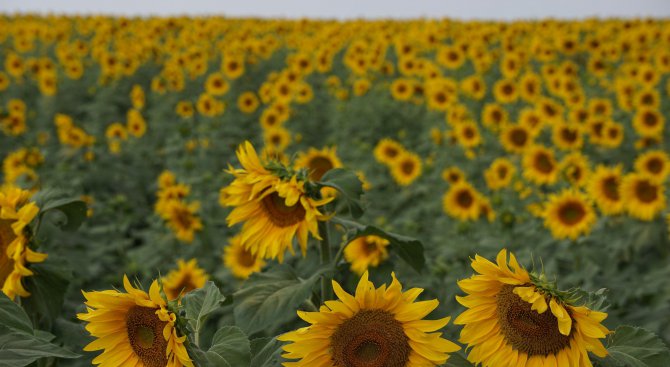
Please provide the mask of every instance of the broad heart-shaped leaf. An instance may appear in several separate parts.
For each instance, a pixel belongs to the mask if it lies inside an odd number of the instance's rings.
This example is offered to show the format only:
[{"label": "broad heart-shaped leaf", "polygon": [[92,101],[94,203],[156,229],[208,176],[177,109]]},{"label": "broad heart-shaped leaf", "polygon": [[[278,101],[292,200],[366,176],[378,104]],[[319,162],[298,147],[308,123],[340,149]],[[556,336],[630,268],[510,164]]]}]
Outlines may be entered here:
[{"label": "broad heart-shaped leaf", "polygon": [[285,265],[280,265],[267,272],[254,274],[247,280],[243,288],[234,293],[234,313],[236,324],[249,334],[253,334],[264,329],[270,329],[296,317],[296,309],[307,299],[311,296],[314,285],[322,274],[330,268],[324,268],[318,271],[308,279],[302,280],[298,278],[291,268]]},{"label": "broad heart-shaped leaf", "polygon": [[280,347],[284,344],[273,337],[267,337],[265,338],[259,338],[251,341],[251,349],[252,357],[250,367],[280,367],[283,360],[281,356],[282,351]]},{"label": "broad heart-shaped leaf", "polygon": [[74,231],[81,225],[86,218],[87,206],[84,202],[79,199],[67,198],[50,200],[45,203],[43,207],[41,207],[41,216],[50,211],[56,210],[61,212],[64,218],[57,219],[54,223],[60,227],[63,231]]},{"label": "broad heart-shaped leaf", "polygon": [[27,315],[24,310],[7,297],[4,293],[0,292],[0,326],[4,326],[8,330],[22,332],[30,334],[33,334],[33,327]]},{"label": "broad heart-shaped leaf", "polygon": [[357,218],[361,217],[364,211],[359,201],[364,192],[362,187],[362,183],[356,174],[350,170],[340,168],[336,168],[328,171],[324,174],[319,183],[320,185],[334,188],[340,192],[338,198],[344,201],[347,206],[348,211],[352,218]]},{"label": "broad heart-shaped leaf", "polygon": [[607,347],[609,355],[600,361],[601,366],[612,367],[667,367],[670,363],[670,351],[658,336],[651,332],[641,328],[629,326],[619,326],[611,337]]},{"label": "broad heart-shaped leaf", "polygon": [[363,226],[357,223],[347,221],[347,224],[355,224],[356,231],[351,239],[352,240],[359,237],[370,235],[375,235],[387,239],[395,252],[405,261],[418,272],[421,272],[425,265],[424,249],[422,244],[419,240],[409,237],[387,232],[377,227],[370,225]]},{"label": "broad heart-shaped leaf", "polygon": [[474,367],[474,365],[468,361],[465,357],[458,353],[452,353],[446,363],[443,365],[446,367]]},{"label": "broad heart-shaped leaf", "polygon": [[189,320],[189,324],[195,333],[198,333],[202,327],[208,315],[220,307],[221,303],[225,301],[225,298],[218,288],[212,281],[208,281],[202,288],[189,292],[183,297],[182,301],[186,314],[186,316]]},{"label": "broad heart-shaped leaf", "polygon": [[247,337],[242,330],[234,326],[225,326],[216,332],[213,338],[211,347],[206,353],[207,358],[211,366],[249,366],[251,358],[250,343]]}]

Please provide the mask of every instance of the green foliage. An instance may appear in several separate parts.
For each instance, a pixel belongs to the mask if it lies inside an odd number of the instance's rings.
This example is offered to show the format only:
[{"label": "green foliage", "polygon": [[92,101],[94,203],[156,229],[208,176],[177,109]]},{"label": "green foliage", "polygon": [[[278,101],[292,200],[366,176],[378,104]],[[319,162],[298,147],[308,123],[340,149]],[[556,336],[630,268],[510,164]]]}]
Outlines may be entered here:
[{"label": "green foliage", "polygon": [[282,351],[281,350],[282,342],[278,341],[275,337],[267,337],[263,338],[259,338],[251,340],[251,349],[252,357],[250,367],[280,367],[283,360],[281,356]]},{"label": "green foliage", "polygon": [[262,330],[270,331],[283,323],[296,318],[296,309],[311,297],[314,286],[322,275],[330,269],[325,268],[318,271],[306,279],[300,279],[290,267],[279,265],[266,272],[252,275],[241,288],[234,295],[234,313],[236,324],[249,334],[254,334]]},{"label": "green foliage", "polygon": [[231,367],[240,366],[249,366],[251,359],[250,343],[247,337],[242,330],[237,327],[231,326],[225,326],[217,331],[213,338],[211,347],[206,353],[207,358],[210,365],[215,366]]},{"label": "green foliage", "polygon": [[342,200],[350,216],[354,218],[359,218],[363,215],[364,210],[360,202],[360,199],[364,192],[363,191],[362,184],[360,180],[352,170],[337,168],[326,172],[319,183],[319,187],[331,187],[336,189],[339,191],[338,200]]},{"label": "green foliage", "polygon": [[208,316],[213,312],[220,308],[221,305],[226,299],[215,284],[213,282],[209,281],[201,288],[188,293],[184,296],[182,301],[190,330],[197,335],[199,334],[205,323]]},{"label": "green foliage", "polygon": [[60,216],[53,219],[55,224],[65,231],[75,231],[83,223],[86,218],[87,207],[83,200],[66,197],[62,191],[56,190],[47,190],[37,194],[34,198],[40,208],[40,219],[48,213],[54,211],[60,212]]},{"label": "green foliage", "polygon": [[23,309],[14,303],[7,297],[0,292],[0,367],[19,367],[26,366],[42,358],[54,357],[57,358],[76,358],[80,356],[50,342],[55,337],[49,333],[39,330],[34,330],[29,318]]},{"label": "green foliage", "polygon": [[598,360],[602,367],[666,367],[670,361],[670,351],[657,335],[647,330],[638,327],[626,326],[620,326],[615,331],[613,335],[609,337],[607,348],[609,355],[604,359]]}]

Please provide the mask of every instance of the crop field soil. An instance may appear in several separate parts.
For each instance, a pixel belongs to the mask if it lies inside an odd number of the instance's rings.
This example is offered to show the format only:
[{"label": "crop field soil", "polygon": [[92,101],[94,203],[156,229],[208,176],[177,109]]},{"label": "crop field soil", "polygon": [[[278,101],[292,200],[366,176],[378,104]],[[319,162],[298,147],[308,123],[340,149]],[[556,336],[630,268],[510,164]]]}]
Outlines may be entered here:
[{"label": "crop field soil", "polygon": [[670,172],[670,21],[655,19],[493,22],[448,20],[379,21],[271,20],[214,17],[134,18],[75,16],[0,15],[0,367],[100,366],[159,367],[171,366],[450,367],[670,367],[670,221],[667,192]]}]

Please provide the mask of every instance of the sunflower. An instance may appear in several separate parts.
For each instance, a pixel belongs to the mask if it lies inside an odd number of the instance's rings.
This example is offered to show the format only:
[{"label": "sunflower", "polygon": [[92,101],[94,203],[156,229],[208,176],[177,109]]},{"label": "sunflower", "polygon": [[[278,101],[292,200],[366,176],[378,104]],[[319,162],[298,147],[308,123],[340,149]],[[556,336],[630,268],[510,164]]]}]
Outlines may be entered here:
[{"label": "sunflower", "polygon": [[263,136],[264,142],[267,147],[273,151],[278,152],[283,152],[290,143],[291,141],[291,136],[288,130],[281,126],[263,130]]},{"label": "sunflower", "polygon": [[171,200],[165,203],[165,217],[168,226],[175,234],[178,240],[187,243],[193,243],[195,232],[202,230],[203,226],[202,222],[197,215],[200,206],[198,202],[188,203],[178,200]]},{"label": "sunflower", "polygon": [[552,143],[558,148],[564,150],[577,150],[581,148],[583,144],[583,138],[581,125],[576,124],[562,123],[558,123],[553,126],[552,135]]},{"label": "sunflower", "polygon": [[566,189],[559,193],[550,195],[548,203],[545,205],[544,220],[545,227],[549,228],[554,238],[562,239],[567,238],[574,240],[581,235],[585,235],[589,233],[596,220],[596,216],[592,206],[586,195],[573,189]]},{"label": "sunflower", "polygon": [[602,358],[608,353],[599,339],[605,338],[610,331],[600,324],[608,315],[582,306],[577,306],[560,296],[563,292],[555,290],[555,285],[546,283],[544,275],[538,276],[529,273],[519,265],[514,255],[510,253],[508,266],[507,251],[503,249],[497,254],[497,264],[477,255],[472,262],[472,267],[478,274],[458,282],[459,287],[468,295],[464,297],[456,297],[457,301],[468,309],[454,320],[454,324],[464,325],[460,335],[460,342],[468,344],[468,361],[486,367],[510,366],[519,367],[574,366],[579,367],[591,366],[588,351]]},{"label": "sunflower", "polygon": [[534,145],[525,152],[522,160],[524,177],[535,184],[552,184],[556,182],[558,178],[558,165],[554,156],[554,152],[550,149],[540,145]]},{"label": "sunflower", "polygon": [[637,173],[632,173],[625,176],[622,181],[621,190],[625,208],[629,215],[644,221],[650,221],[666,207],[666,200],[664,192],[664,185],[648,175]]},{"label": "sunflower", "polygon": [[397,160],[406,149],[398,142],[394,140],[388,138],[384,138],[378,142],[373,152],[374,156],[377,161],[381,163],[390,165],[396,162]]},{"label": "sunflower", "polygon": [[658,112],[658,110],[649,108],[640,108],[633,119],[633,126],[638,134],[644,137],[660,137],[663,131],[665,122],[663,115]]},{"label": "sunflower", "polygon": [[104,367],[126,366],[169,367],[194,366],[184,345],[187,336],[180,334],[175,326],[177,322],[177,315],[167,309],[167,303],[161,296],[158,281],[153,280],[148,294],[144,291],[133,287],[124,274],[124,287],[127,293],[111,290],[87,292],[82,292],[86,300],[87,312],[78,314],[77,318],[88,323],[86,329],[96,339],[85,347],[83,351],[104,351],[94,359],[92,363]]},{"label": "sunflower", "polygon": [[224,77],[222,73],[218,72],[210,74],[207,78],[205,82],[205,91],[209,94],[215,96],[219,96],[223,95],[228,92],[229,88],[230,88],[229,84]]},{"label": "sunflower", "polygon": [[420,176],[422,172],[422,163],[420,158],[417,154],[407,151],[403,151],[397,159],[391,166],[391,173],[396,183],[402,186],[408,186]]},{"label": "sunflower", "polygon": [[652,150],[639,155],[636,159],[634,164],[635,170],[639,173],[645,174],[661,183],[667,178],[670,173],[670,159],[665,151],[659,150]]},{"label": "sunflower", "polygon": [[221,205],[235,207],[227,218],[228,225],[232,226],[239,223],[244,223],[240,236],[245,248],[253,254],[262,258],[277,258],[281,262],[287,249],[294,254],[292,244],[296,234],[303,256],[306,252],[308,233],[319,239],[317,222],[324,217],[317,209],[334,199],[315,200],[306,195],[303,181],[298,181],[297,176],[293,174],[290,178],[282,179],[274,174],[265,167],[267,163],[260,160],[251,143],[245,141],[236,152],[243,169],[231,169],[227,171],[235,176],[234,182],[221,190],[219,201]]},{"label": "sunflower", "polygon": [[239,110],[246,114],[253,113],[258,107],[260,103],[257,96],[252,92],[245,92],[240,94],[237,100],[237,105]]},{"label": "sunflower", "polygon": [[591,175],[587,185],[588,194],[595,202],[603,214],[610,215],[620,214],[624,208],[624,203],[621,194],[622,170],[621,166],[610,167],[599,165]]},{"label": "sunflower", "polygon": [[516,172],[516,167],[506,158],[498,158],[493,161],[488,169],[484,173],[485,179],[488,187],[492,190],[498,190],[509,186]]},{"label": "sunflower", "polygon": [[443,210],[449,215],[463,221],[468,220],[475,220],[480,216],[479,193],[467,182],[461,181],[452,185],[449,190],[445,193],[443,200]]},{"label": "sunflower", "polygon": [[225,247],[223,257],[222,257],[224,264],[231,272],[236,277],[242,279],[248,278],[253,273],[260,272],[265,263],[259,256],[254,255],[248,250],[244,246],[239,235],[234,237],[230,238],[228,246]]},{"label": "sunflower", "polygon": [[490,103],[485,105],[482,114],[482,119],[483,125],[487,127],[496,131],[502,126],[504,126],[508,121],[509,115],[506,109],[500,105],[496,103]]},{"label": "sunflower", "polygon": [[459,144],[465,148],[473,148],[481,144],[482,140],[481,135],[475,123],[471,121],[463,121],[455,126],[455,135]]},{"label": "sunflower", "polygon": [[39,209],[35,203],[29,201],[30,195],[28,191],[13,187],[3,186],[0,190],[0,285],[4,294],[12,300],[17,296],[27,297],[31,294],[25,289],[22,283],[23,277],[32,276],[33,272],[27,268],[28,263],[37,263],[42,262],[47,258],[46,254],[35,252],[29,248],[29,236],[26,228],[38,214]]},{"label": "sunflower", "polygon": [[442,333],[436,331],[441,329],[450,321],[449,317],[437,320],[422,319],[438,306],[438,300],[413,302],[424,289],[414,288],[402,293],[402,286],[392,272],[392,282],[387,288],[385,284],[376,289],[365,272],[361,278],[354,295],[347,293],[336,281],[332,282],[334,291],[340,300],[326,301],[318,312],[308,312],[298,311],[298,316],[311,325],[279,336],[279,340],[293,343],[283,346],[283,358],[299,360],[294,362],[286,362],[283,366],[363,366],[406,367],[435,366],[444,364],[452,353],[461,349],[458,345],[441,337]]},{"label": "sunflower", "polygon": [[193,105],[192,102],[188,101],[179,101],[175,107],[175,111],[180,117],[184,118],[188,118],[193,116],[195,110]]},{"label": "sunflower", "polygon": [[523,153],[528,147],[532,145],[534,137],[531,129],[524,125],[506,125],[501,132],[500,140],[505,150],[512,153]]},{"label": "sunflower", "polygon": [[442,179],[447,182],[451,184],[455,184],[464,180],[465,178],[465,173],[459,168],[455,166],[451,166],[443,170],[441,174]]},{"label": "sunflower", "polygon": [[306,168],[309,172],[309,179],[313,181],[320,181],[325,173],[332,169],[342,167],[342,164],[337,155],[335,147],[330,148],[326,147],[320,150],[311,147],[307,152],[300,152],[295,160],[295,168]]},{"label": "sunflower", "polygon": [[389,241],[381,237],[373,235],[369,235],[356,238],[348,243],[344,251],[344,257],[351,265],[351,270],[361,275],[371,267],[375,267],[388,258],[389,256],[387,248]]},{"label": "sunflower", "polygon": [[558,167],[568,182],[575,186],[580,187],[584,186],[588,181],[589,176],[591,172],[590,169],[590,164],[587,157],[579,152],[573,152],[564,157]]},{"label": "sunflower", "polygon": [[209,278],[204,269],[199,268],[196,259],[192,259],[187,262],[182,259],[177,260],[178,269],[172,270],[161,280],[163,288],[168,300],[173,300],[193,290],[203,287]]},{"label": "sunflower", "polygon": [[513,80],[509,79],[503,79],[495,82],[493,88],[493,93],[496,101],[501,103],[506,104],[514,102],[518,99],[519,93],[516,84]]}]

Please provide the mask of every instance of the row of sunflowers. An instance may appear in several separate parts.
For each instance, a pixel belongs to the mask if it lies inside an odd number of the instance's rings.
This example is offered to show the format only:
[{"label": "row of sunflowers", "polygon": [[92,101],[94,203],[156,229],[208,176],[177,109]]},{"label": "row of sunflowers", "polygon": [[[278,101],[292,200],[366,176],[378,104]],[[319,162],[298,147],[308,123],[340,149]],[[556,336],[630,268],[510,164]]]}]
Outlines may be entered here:
[{"label": "row of sunflowers", "polygon": [[[0,340],[9,346],[0,364],[52,366],[415,366],[665,366],[670,359],[670,289],[664,280],[670,275],[670,221],[666,194],[670,173],[667,120],[670,110],[670,28],[665,20],[652,19],[512,22],[463,22],[451,20],[381,21],[333,21],[208,18],[136,18],[0,15],[0,157],[3,161],[0,194],[0,254],[1,314]],[[412,287],[404,291],[396,276]]]}]

